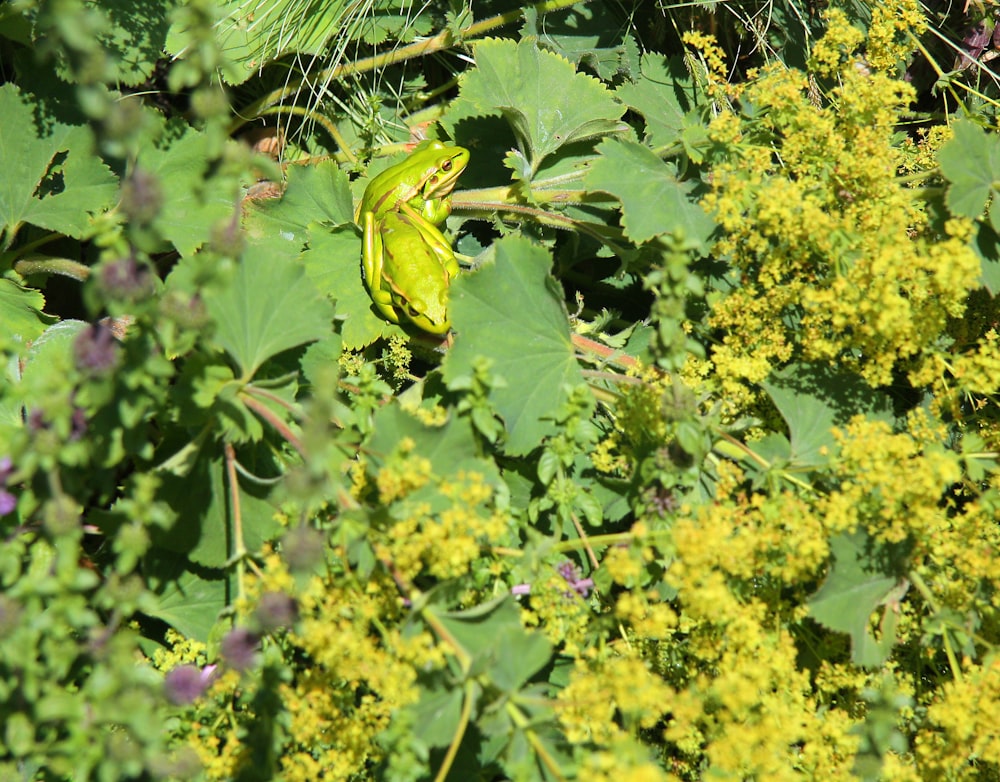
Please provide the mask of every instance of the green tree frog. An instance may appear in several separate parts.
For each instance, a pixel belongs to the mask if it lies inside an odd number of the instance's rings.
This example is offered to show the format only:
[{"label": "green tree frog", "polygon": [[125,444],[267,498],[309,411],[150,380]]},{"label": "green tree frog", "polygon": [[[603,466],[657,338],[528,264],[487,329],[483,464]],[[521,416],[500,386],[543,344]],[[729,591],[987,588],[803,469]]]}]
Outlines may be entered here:
[{"label": "green tree frog", "polygon": [[431,334],[445,335],[450,327],[447,312],[447,294],[451,279],[458,273],[458,264],[448,241],[437,227],[451,212],[450,195],[457,179],[468,163],[469,150],[437,141],[424,141],[405,160],[379,174],[368,184],[357,210],[356,219],[364,233],[362,263],[365,285],[379,313],[392,322],[399,323],[403,318]]}]

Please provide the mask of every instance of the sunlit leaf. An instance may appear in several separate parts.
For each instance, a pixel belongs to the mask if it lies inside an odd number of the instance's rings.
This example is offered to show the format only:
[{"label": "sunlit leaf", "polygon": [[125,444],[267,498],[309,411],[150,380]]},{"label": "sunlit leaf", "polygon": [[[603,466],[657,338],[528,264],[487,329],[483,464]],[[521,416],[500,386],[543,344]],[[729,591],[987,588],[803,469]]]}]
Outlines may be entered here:
[{"label": "sunlit leaf", "polygon": [[623,226],[628,237],[638,244],[642,243],[658,235],[673,233],[698,242],[701,248],[707,251],[709,238],[715,228],[714,220],[698,205],[697,182],[679,182],[672,166],[663,162],[648,147],[632,142],[607,139],[598,147],[601,157],[592,164],[585,180],[589,188],[610,193],[622,201]]},{"label": "sunlit leaf", "polygon": [[523,238],[511,237],[495,243],[495,257],[475,272],[461,275],[451,285],[451,316],[457,338],[443,365],[444,378],[450,383],[473,375],[475,359],[482,357],[490,362],[492,372],[505,380],[507,384],[491,389],[490,397],[504,421],[508,432],[507,450],[513,454],[527,453],[556,428],[551,419],[567,396],[567,389],[583,381],[575,359],[568,322],[559,286],[550,275],[551,258],[543,248]]},{"label": "sunlit leaf", "polygon": [[266,360],[285,350],[319,339],[330,331],[333,313],[331,304],[318,293],[295,258],[275,258],[259,248],[251,246],[243,256],[231,285],[226,291],[209,299],[206,306],[217,323],[216,339],[237,363],[245,377],[251,377]]},{"label": "sunlit leaf", "polygon": [[78,238],[84,235],[90,223],[91,216],[110,206],[117,192],[117,179],[94,152],[90,128],[49,121],[41,129],[36,123],[31,104],[12,83],[0,85],[0,170],[4,171],[0,185],[0,237],[4,248],[11,246],[21,224],[28,223]]}]

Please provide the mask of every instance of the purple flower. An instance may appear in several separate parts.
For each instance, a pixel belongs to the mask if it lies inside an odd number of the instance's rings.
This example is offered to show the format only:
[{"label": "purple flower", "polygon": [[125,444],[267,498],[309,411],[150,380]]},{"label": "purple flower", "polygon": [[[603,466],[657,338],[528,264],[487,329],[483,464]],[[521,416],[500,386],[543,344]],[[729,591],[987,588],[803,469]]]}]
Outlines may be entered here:
[{"label": "purple flower", "polygon": [[152,274],[146,266],[140,265],[134,255],[130,255],[108,263],[101,267],[99,279],[101,287],[110,298],[132,302],[138,301],[153,293],[154,287]]},{"label": "purple flower", "polygon": [[242,671],[251,667],[254,661],[255,655],[259,647],[260,635],[246,628],[233,628],[223,639],[220,649],[222,656],[229,665],[236,670]]},{"label": "purple flower", "polygon": [[110,373],[118,364],[120,348],[110,328],[104,324],[98,323],[85,328],[79,333],[74,342],[74,350],[76,367],[81,371],[94,376],[101,376]]},{"label": "purple flower", "polygon": [[266,634],[289,627],[295,622],[298,616],[298,608],[294,599],[288,595],[281,592],[267,592],[261,595],[255,614],[261,628]]},{"label": "purple flower", "polygon": [[201,696],[210,684],[217,666],[213,665],[207,666],[201,670],[192,665],[181,665],[168,672],[164,681],[165,694],[170,701],[176,705],[186,705],[191,703]]},{"label": "purple flower", "polygon": [[0,457],[0,516],[6,515],[10,513],[15,509],[17,502],[17,498],[12,494],[6,491],[5,487],[10,476],[13,472],[12,459],[8,456]]},{"label": "purple flower", "polygon": [[511,594],[518,596],[525,595],[530,593],[530,584],[525,583],[515,585],[511,589]]},{"label": "purple flower", "polygon": [[[581,574],[579,568],[570,561],[566,561],[558,567],[558,571],[562,577],[566,580],[572,590],[581,597],[587,597],[594,585],[592,578],[580,578]],[[572,592],[565,593],[567,597],[571,596]]]}]

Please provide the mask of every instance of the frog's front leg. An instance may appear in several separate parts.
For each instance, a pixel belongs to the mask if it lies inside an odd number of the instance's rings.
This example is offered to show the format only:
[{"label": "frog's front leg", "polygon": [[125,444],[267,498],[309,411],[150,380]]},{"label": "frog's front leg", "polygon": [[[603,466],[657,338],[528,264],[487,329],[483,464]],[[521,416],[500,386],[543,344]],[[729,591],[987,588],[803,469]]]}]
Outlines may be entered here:
[{"label": "frog's front leg", "polygon": [[450,281],[459,273],[459,266],[454,251],[447,239],[436,225],[426,220],[415,210],[407,204],[403,204],[401,210],[401,217],[408,218],[406,222],[418,231],[427,245],[432,251],[447,273]]},{"label": "frog's front leg", "polygon": [[384,244],[381,234],[381,224],[376,225],[374,215],[371,211],[364,215],[364,230],[362,260],[365,283],[374,304],[383,317],[394,323],[400,323],[400,316],[393,304],[391,293],[383,287]]}]

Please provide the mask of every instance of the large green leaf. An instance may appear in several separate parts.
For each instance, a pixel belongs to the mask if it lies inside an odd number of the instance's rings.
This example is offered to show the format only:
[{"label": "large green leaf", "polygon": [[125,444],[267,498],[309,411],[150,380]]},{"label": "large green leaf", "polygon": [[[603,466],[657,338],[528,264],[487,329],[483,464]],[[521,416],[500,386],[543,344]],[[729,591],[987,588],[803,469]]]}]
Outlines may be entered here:
[{"label": "large green leaf", "polygon": [[143,564],[143,571],[151,588],[150,599],[143,604],[143,612],[165,622],[187,637],[207,643],[212,628],[225,606],[232,585],[222,571],[199,568],[183,557],[161,551],[148,556]]},{"label": "large green leaf", "polygon": [[459,95],[449,116],[452,123],[463,117],[501,113],[510,124],[533,171],[537,171],[542,159],[566,144],[619,130],[625,109],[597,79],[577,72],[570,62],[556,54],[539,49],[533,41],[492,40],[478,42],[475,51],[477,68],[463,78]]},{"label": "large green leaf", "polygon": [[[182,476],[168,473],[161,473],[163,499],[175,513],[175,522],[166,532],[154,531],[154,540],[164,549],[188,556],[193,561],[208,568],[223,568],[236,551],[235,528],[230,489],[224,476],[224,466],[221,460],[202,455],[196,461],[191,470]],[[240,522],[243,548],[248,551],[257,551],[267,541],[277,536],[282,526],[275,519],[276,507],[268,501],[268,489],[241,479],[239,488]],[[237,452],[246,468],[263,472],[266,467],[245,463],[248,458],[244,452]],[[275,471],[271,464],[264,478]]]},{"label": "large green leaf", "polygon": [[257,202],[248,211],[245,221],[248,234],[258,242],[269,237],[279,237],[285,241],[303,245],[307,241],[309,228],[318,224],[325,224],[335,228],[347,224],[353,224],[353,201],[346,176],[333,162],[327,161],[314,166],[294,166],[289,169],[285,189],[280,199]]},{"label": "large green leaf", "polygon": [[11,83],[0,86],[0,170],[4,171],[0,185],[0,237],[2,248],[10,248],[21,225],[28,223],[78,238],[86,233],[92,216],[112,205],[117,191],[117,179],[93,152],[92,134],[86,126],[66,125],[51,119],[42,129],[36,123],[31,103]]},{"label": "large green leaf", "polygon": [[695,83],[681,57],[677,56],[669,59],[662,55],[647,53],[642,57],[640,78],[634,83],[623,84],[616,91],[616,96],[631,108],[643,115],[646,122],[646,139],[652,146],[664,146],[676,143],[684,131],[704,131],[704,126],[694,114],[697,107],[705,102],[705,96]]},{"label": "large green leaf", "polygon": [[788,425],[792,447],[791,466],[802,468],[818,467],[827,464],[836,451],[832,428],[846,424],[854,415],[863,414],[875,419],[891,422],[892,416],[887,397],[875,391],[856,375],[836,372],[825,365],[795,364],[775,373],[762,384]]},{"label": "large green leaf", "polygon": [[394,333],[402,333],[401,328],[377,316],[362,279],[361,258],[361,241],[356,228],[346,226],[334,231],[318,226],[309,232],[309,246],[302,256],[306,272],[316,289],[336,302],[336,318],[344,321],[342,327],[343,347],[348,350],[355,350]]},{"label": "large green leaf", "polygon": [[648,148],[634,142],[606,139],[598,148],[601,157],[591,165],[585,180],[589,189],[607,192],[621,199],[624,231],[635,243],[640,244],[658,235],[672,233],[698,242],[703,252],[708,250],[710,237],[715,228],[714,220],[697,204],[696,182],[679,182],[673,168],[662,161]]},{"label": "large green leaf", "polygon": [[887,544],[874,541],[863,529],[852,533],[843,533],[830,540],[830,546],[833,562],[827,578],[821,587],[808,601],[810,615],[824,626],[850,635],[852,642],[852,659],[857,665],[878,666],[886,659],[894,642],[894,616],[892,607],[886,609],[886,620],[882,627],[882,639],[876,639],[869,629],[869,618],[879,606],[888,601],[901,584],[909,548],[908,544]]},{"label": "large green leaf", "polygon": [[374,431],[365,446],[365,452],[377,457],[392,453],[402,438],[411,438],[415,444],[414,453],[428,459],[431,463],[434,474],[443,477],[452,476],[463,470],[480,472],[492,485],[500,485],[500,478],[495,461],[479,458],[479,450],[470,424],[467,419],[452,418],[441,426],[432,426],[422,422],[397,404],[387,404],[375,414],[373,423]]},{"label": "large green leaf", "polygon": [[[953,129],[954,137],[942,147],[939,153],[939,161],[942,173],[950,183],[946,198],[947,205],[955,214],[972,218],[979,217],[985,208],[987,201],[997,188],[994,183],[1000,180],[1000,141],[994,133],[988,133],[971,122],[957,122]],[[998,199],[994,196],[990,216],[991,223],[996,230],[1000,230],[1000,211]]]},{"label": "large green leaf", "polygon": [[207,301],[207,307],[217,324],[216,339],[237,363],[245,378],[250,378],[265,361],[281,352],[318,339],[330,331],[333,314],[332,305],[316,291],[297,259],[291,256],[275,258],[259,246],[251,246],[245,253],[230,287]]},{"label": "large green leaf", "polygon": [[490,602],[461,611],[439,611],[432,607],[426,609],[447,632],[450,641],[466,658],[474,669],[485,672],[493,684],[505,692],[515,692],[549,661],[553,649],[543,635],[526,631],[521,622],[519,610],[512,596],[506,595]]},{"label": "large green leaf", "polygon": [[139,153],[138,164],[142,169],[158,178],[163,201],[155,222],[156,228],[184,255],[191,254],[211,237],[212,227],[224,220],[234,219],[236,194],[216,191],[203,192],[205,175],[210,162],[208,137],[190,127],[183,135],[160,147],[146,147]]},{"label": "large green leaf", "polygon": [[39,291],[22,287],[12,280],[0,279],[0,318],[6,337],[15,339],[23,344],[36,339],[45,329],[49,318],[41,313],[45,303],[44,295]]},{"label": "large green leaf", "polygon": [[458,337],[443,364],[444,378],[449,385],[463,384],[474,375],[476,361],[485,357],[496,376],[502,377],[506,384],[491,389],[490,398],[505,422],[508,434],[507,452],[516,455],[528,452],[556,428],[552,418],[567,397],[568,389],[583,381],[575,359],[561,288],[549,273],[552,259],[543,248],[523,238],[509,237],[494,244],[495,257],[473,273],[461,275],[452,283],[450,304],[453,327]]}]

